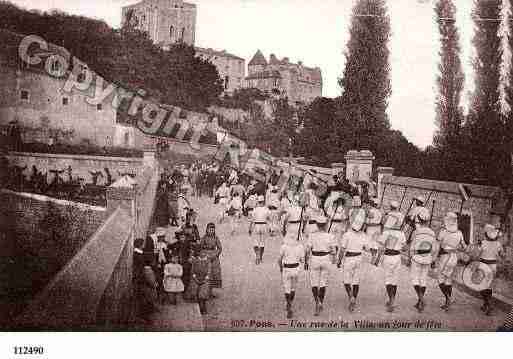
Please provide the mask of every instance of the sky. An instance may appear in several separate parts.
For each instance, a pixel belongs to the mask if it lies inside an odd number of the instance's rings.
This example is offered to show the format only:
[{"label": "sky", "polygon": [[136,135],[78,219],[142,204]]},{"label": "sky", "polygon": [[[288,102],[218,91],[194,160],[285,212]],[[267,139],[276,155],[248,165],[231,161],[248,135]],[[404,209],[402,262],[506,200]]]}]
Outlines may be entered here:
[{"label": "sky", "polygon": [[[267,58],[273,52],[278,58],[289,57],[292,62],[302,61],[306,66],[321,67],[324,83],[322,96],[333,97],[340,95],[338,79],[343,74],[350,21],[354,0],[188,0],[198,6],[196,35],[196,46],[224,50],[249,60],[259,48]],[[393,128],[401,131],[412,142],[422,148],[431,144],[435,128],[436,79],[440,44],[433,8],[435,0],[387,0],[392,25],[391,52],[391,65],[392,95],[389,102],[388,114]],[[122,6],[139,2],[136,0],[10,0],[16,4],[29,9],[51,10],[56,8],[71,13],[102,19],[115,28],[120,26]],[[453,0],[457,7],[457,22],[460,32],[464,70],[466,77],[463,98],[464,105],[468,103],[472,89],[472,71],[471,66],[473,25],[471,17],[472,0]]]}]

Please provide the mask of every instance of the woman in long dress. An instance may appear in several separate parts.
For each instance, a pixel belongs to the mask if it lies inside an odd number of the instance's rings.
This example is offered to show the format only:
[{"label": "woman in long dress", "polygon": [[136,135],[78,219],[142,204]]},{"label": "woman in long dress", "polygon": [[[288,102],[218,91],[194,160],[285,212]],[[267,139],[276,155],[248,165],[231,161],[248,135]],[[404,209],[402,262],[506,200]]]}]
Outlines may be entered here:
[{"label": "woman in long dress", "polygon": [[222,278],[220,260],[220,256],[222,253],[222,247],[221,242],[217,236],[215,230],[215,223],[208,223],[205,236],[201,240],[199,246],[199,250],[206,250],[211,266],[210,284],[211,288],[222,288]]}]

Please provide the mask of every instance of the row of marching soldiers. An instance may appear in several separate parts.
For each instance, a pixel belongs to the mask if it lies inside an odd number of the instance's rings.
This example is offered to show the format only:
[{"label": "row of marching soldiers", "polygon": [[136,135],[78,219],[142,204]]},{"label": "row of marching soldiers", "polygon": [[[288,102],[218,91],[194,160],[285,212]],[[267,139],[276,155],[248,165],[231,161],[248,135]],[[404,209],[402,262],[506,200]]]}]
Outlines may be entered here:
[{"label": "row of marching soldiers", "polygon": [[[498,261],[504,251],[498,238],[500,232],[495,226],[488,224],[484,227],[484,240],[476,247],[466,245],[462,233],[458,228],[458,217],[456,213],[450,212],[445,215],[442,228],[437,236],[430,227],[432,216],[426,205],[424,197],[419,196],[414,199],[411,210],[406,216],[401,213],[399,203],[393,200],[388,203],[389,210],[385,213],[376,197],[363,206],[359,196],[352,197],[344,192],[333,191],[322,207],[316,194],[310,189],[295,195],[290,192],[282,197],[280,202],[283,243],[278,261],[285,291],[287,318],[293,317],[293,304],[301,265],[309,271],[316,316],[322,312],[331,266],[335,265],[343,270],[343,283],[348,296],[348,308],[351,312],[355,310],[360,287],[360,277],[365,251],[370,254],[372,264],[384,269],[387,298],[386,311],[394,312],[400,272],[402,263],[409,267],[411,281],[417,297],[414,307],[420,312],[424,311],[426,305],[425,298],[429,272],[435,269],[439,286],[445,300],[440,308],[448,312],[452,303],[452,283],[459,260],[469,262],[470,256],[485,268],[484,273],[490,277],[495,276]],[[257,206],[250,211],[250,225],[249,234],[254,237],[254,247],[257,264],[262,263],[266,237],[276,220],[263,196],[258,196]],[[484,303],[480,309],[488,315],[492,313],[492,281],[488,280],[481,292]],[[476,275],[474,270],[469,276]]]}]

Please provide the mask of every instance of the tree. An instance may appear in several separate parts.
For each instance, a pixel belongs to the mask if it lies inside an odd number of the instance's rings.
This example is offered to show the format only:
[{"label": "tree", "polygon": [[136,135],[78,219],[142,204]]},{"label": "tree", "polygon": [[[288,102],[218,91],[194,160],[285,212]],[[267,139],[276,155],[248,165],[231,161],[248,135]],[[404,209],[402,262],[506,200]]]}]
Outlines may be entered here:
[{"label": "tree", "polygon": [[461,178],[464,168],[461,158],[462,146],[461,132],[464,116],[460,103],[464,82],[464,77],[460,57],[459,35],[455,20],[456,8],[451,0],[439,0],[436,5],[435,10],[440,36],[441,47],[440,52],[439,74],[437,80],[439,92],[436,101],[436,117],[435,121],[438,128],[434,137],[434,145],[438,151],[444,158],[439,169],[439,176],[451,179]]},{"label": "tree", "polygon": [[[508,80],[507,84],[505,87],[505,100],[509,108],[509,110],[505,118],[504,143],[503,145],[506,156],[510,155],[510,159],[507,163],[511,165],[505,167],[509,167],[510,171],[506,173],[507,176],[505,186],[513,189],[513,172],[511,168],[513,156],[513,57],[510,57]],[[507,25],[509,28],[509,35],[507,45],[511,54],[513,50],[513,22],[512,15],[509,13]],[[513,0],[509,0],[510,11],[513,11]]]},{"label": "tree", "polygon": [[503,142],[504,125],[501,113],[500,87],[501,69],[503,51],[502,46],[502,37],[500,33],[502,0],[476,0],[473,15],[475,23],[475,34],[472,42],[477,52],[473,62],[475,73],[475,90],[473,99],[466,124],[469,135],[467,152],[469,156],[467,161],[469,170],[466,176],[468,180],[497,185],[504,177],[506,169],[504,165],[506,160],[502,146]]},{"label": "tree", "polygon": [[182,44],[177,44],[167,51],[154,44],[147,34],[137,29],[130,21],[126,21],[121,29],[115,30],[103,21],[80,16],[71,15],[58,11],[44,12],[26,11],[6,2],[0,1],[0,12],[2,20],[0,28],[21,34],[32,34],[41,36],[48,42],[64,47],[74,56],[87,64],[89,68],[107,80],[131,91],[144,90],[148,97],[172,105],[195,111],[202,111],[217,101],[223,90],[222,82],[214,65],[195,56],[195,48]]},{"label": "tree", "polygon": [[332,98],[318,97],[302,111],[299,112],[299,118],[301,125],[301,130],[297,137],[296,145],[294,150],[294,154],[313,159],[317,163],[325,165],[330,165],[334,152],[339,152],[340,148],[336,148],[335,129],[336,101]]},{"label": "tree", "polygon": [[353,136],[344,138],[355,149],[369,149],[382,132],[390,128],[388,117],[386,113],[391,89],[388,42],[390,38],[390,21],[384,0],[358,0],[354,8],[351,22],[350,37],[347,47],[345,72],[339,82],[343,91],[341,96],[339,116],[340,128],[352,132]]}]

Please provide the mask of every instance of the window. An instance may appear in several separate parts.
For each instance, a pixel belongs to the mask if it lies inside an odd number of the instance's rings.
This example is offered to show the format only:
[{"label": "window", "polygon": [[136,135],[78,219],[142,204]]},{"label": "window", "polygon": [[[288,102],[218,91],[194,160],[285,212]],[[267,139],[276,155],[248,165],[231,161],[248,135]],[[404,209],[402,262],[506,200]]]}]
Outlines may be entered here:
[{"label": "window", "polygon": [[97,111],[102,111],[103,109],[103,105],[102,104],[98,104],[97,107]]},{"label": "window", "polygon": [[225,90],[227,90],[229,86],[229,76],[225,76]]},{"label": "window", "polygon": [[29,99],[29,91],[25,90],[21,90],[20,95],[21,100],[23,100],[28,101]]},{"label": "window", "polygon": [[185,30],[185,28],[182,28],[181,32],[180,41],[181,42],[185,41],[184,40]]},{"label": "window", "polygon": [[67,106],[69,103],[69,98],[65,97],[63,97],[62,100],[62,104],[63,106]]},{"label": "window", "polygon": [[124,145],[127,146],[129,145],[130,136],[128,132],[125,132],[124,135]]},{"label": "window", "polygon": [[170,38],[172,42],[173,41],[174,31],[174,27],[172,26],[170,26],[170,31],[169,29],[170,34]]}]

